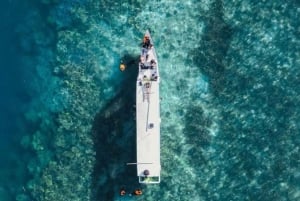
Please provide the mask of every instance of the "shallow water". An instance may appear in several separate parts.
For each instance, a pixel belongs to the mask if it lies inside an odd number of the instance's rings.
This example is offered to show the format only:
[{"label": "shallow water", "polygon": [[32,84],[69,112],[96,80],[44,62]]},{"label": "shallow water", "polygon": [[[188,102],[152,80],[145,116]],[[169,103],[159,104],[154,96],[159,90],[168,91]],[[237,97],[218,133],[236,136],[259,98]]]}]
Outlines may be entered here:
[{"label": "shallow water", "polygon": [[[125,1],[115,2],[83,0],[57,2],[44,0],[30,5],[23,6],[14,1],[7,2],[5,7],[10,6],[10,11],[31,9],[31,12],[20,12],[18,20],[4,23],[4,27],[11,27],[8,32],[3,32],[3,45],[16,34],[16,45],[12,51],[0,51],[4,59],[1,65],[1,89],[4,98],[1,103],[2,116],[1,135],[4,152],[13,154],[0,156],[2,161],[11,161],[2,167],[0,196],[5,200],[68,200],[262,200],[300,200],[299,113],[300,25],[299,21],[300,7],[296,0],[288,3],[257,1],[198,1],[188,0],[183,2],[169,1]],[[160,185],[140,186],[137,182],[135,167],[124,165],[135,160],[135,81],[140,42],[145,29],[150,29],[158,53],[161,79],[161,145],[162,181]],[[118,192],[123,185],[129,192],[138,187],[143,189],[143,197],[119,197]],[[118,68],[120,60],[126,62],[127,70],[122,74]],[[3,66],[15,66],[4,71]],[[3,15],[12,16],[7,10]]]}]

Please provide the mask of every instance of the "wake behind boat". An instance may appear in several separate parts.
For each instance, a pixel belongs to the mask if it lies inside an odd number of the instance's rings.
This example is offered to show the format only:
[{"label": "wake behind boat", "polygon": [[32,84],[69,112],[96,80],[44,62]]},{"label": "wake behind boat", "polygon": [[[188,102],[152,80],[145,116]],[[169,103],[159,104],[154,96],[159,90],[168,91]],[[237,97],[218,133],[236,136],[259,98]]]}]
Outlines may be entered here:
[{"label": "wake behind boat", "polygon": [[159,81],[160,81],[157,57],[149,31],[147,31],[144,36],[141,51],[141,55],[139,65],[139,69],[136,88],[136,116],[137,134],[136,138],[137,142],[137,174],[140,183],[160,183],[160,173],[161,169],[160,160],[160,108],[159,85]]}]

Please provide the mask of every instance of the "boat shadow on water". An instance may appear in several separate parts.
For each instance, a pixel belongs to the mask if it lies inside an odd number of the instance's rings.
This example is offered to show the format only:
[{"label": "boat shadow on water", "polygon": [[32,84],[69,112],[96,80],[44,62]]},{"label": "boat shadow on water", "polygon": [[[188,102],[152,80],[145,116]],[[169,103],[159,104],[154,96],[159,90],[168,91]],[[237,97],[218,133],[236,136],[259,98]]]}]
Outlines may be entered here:
[{"label": "boat shadow on water", "polygon": [[96,162],[92,176],[92,200],[114,200],[114,197],[121,187],[129,189],[137,187],[138,183],[135,166],[127,166],[126,162],[134,162],[136,159],[136,139],[135,135],[136,131],[135,122],[135,91],[138,61],[138,57],[127,55],[125,55],[122,59],[126,65],[126,70],[122,74],[123,79],[118,87],[117,93],[97,115],[95,116],[93,126],[93,137],[96,154]]}]

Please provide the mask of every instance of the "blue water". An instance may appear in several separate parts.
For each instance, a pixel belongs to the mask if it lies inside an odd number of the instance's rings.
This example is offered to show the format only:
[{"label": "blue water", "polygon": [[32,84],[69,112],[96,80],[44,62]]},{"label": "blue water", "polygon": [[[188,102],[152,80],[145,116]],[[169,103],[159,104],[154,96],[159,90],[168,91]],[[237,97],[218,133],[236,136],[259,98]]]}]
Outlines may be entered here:
[{"label": "blue water", "polygon": [[29,177],[26,170],[26,160],[28,152],[20,144],[20,140],[24,134],[24,130],[26,127],[23,117],[24,108],[31,99],[27,92],[24,74],[25,69],[21,61],[22,54],[18,47],[19,38],[15,31],[15,27],[19,25],[26,14],[27,3],[10,1],[1,1],[0,18],[1,18],[0,27],[1,31],[0,38],[0,87],[1,91],[0,108],[0,169],[0,200],[15,200],[16,194],[21,191],[23,184],[24,186]]},{"label": "blue water", "polygon": [[[300,111],[299,107],[300,81],[300,4],[296,1],[285,2],[277,1],[202,1],[188,0],[183,2],[166,0],[144,1],[120,1],[70,0],[56,1],[46,0],[26,2],[15,0],[1,2],[1,16],[0,53],[0,87],[1,91],[0,110],[0,200],[36,201],[83,200],[149,200],[196,201],[232,200],[295,201],[300,200],[300,144],[299,131]],[[139,44],[146,29],[150,29],[154,40],[159,60],[161,80],[161,144],[162,184],[145,186],[138,184],[135,167],[124,164],[135,161],[135,84],[137,63],[139,56]],[[118,190],[124,186],[128,193],[137,188],[142,188],[144,194],[140,197],[118,196]],[[126,72],[120,72],[118,68],[121,60],[128,66]]]}]

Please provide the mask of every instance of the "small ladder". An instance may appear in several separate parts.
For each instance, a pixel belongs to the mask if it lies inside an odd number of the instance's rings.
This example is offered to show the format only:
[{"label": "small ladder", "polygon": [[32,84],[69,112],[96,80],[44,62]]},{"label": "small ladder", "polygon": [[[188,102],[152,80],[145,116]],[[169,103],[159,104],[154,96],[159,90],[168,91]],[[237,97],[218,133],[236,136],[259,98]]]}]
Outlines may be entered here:
[{"label": "small ladder", "polygon": [[151,83],[152,82],[148,81],[144,83],[143,86],[143,103],[146,99],[149,103],[149,101],[151,90]]}]

